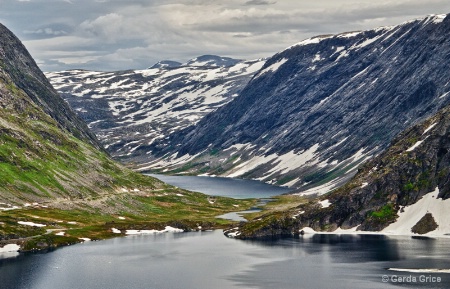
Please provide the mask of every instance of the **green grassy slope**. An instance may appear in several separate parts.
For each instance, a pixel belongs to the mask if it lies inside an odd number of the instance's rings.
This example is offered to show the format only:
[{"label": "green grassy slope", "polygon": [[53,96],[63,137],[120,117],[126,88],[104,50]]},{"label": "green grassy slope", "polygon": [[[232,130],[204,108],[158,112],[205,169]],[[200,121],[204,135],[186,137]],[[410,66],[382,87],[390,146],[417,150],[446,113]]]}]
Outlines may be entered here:
[{"label": "green grassy slope", "polygon": [[[80,237],[96,239],[117,236],[111,228],[124,231],[130,229],[160,229],[168,225],[178,226],[186,230],[206,229],[221,226],[228,222],[215,219],[217,215],[236,210],[236,206],[246,210],[254,201],[211,197],[198,193],[190,192],[170,186],[158,180],[132,171],[115,162],[100,148],[96,139],[86,126],[55,92],[24,47],[16,37],[0,24],[0,250],[3,243],[18,243],[26,250],[40,249],[78,242]],[[56,235],[63,230],[64,236]]]}]

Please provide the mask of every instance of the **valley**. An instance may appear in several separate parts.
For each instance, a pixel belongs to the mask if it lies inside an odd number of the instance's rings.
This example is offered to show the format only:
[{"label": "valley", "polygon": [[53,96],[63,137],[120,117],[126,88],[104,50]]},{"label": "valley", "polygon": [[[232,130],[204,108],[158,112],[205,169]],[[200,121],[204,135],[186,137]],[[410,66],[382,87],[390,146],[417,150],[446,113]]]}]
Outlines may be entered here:
[{"label": "valley", "polygon": [[[19,40],[2,25],[0,85],[1,97],[1,167],[0,232],[2,244],[15,244],[25,251],[43,249],[90,240],[98,240],[134,232],[201,231],[222,228],[227,236],[243,239],[273,238],[319,232],[383,232],[444,237],[450,233],[446,216],[449,194],[449,74],[442,62],[449,53],[450,18],[445,15],[432,15],[397,25],[369,30],[314,37],[293,45],[271,57],[248,61],[212,55],[203,55],[183,63],[165,60],[143,70],[103,71],[72,70],[42,73]],[[279,196],[261,212],[244,215],[249,221],[238,224],[215,217],[226,213],[249,209],[259,202],[257,198],[237,199],[191,192],[142,174],[142,172],[210,177],[243,178],[288,188],[290,196]],[[417,209],[423,205],[430,209]]]},{"label": "valley", "polygon": [[[101,73],[82,71],[46,73],[50,80],[62,95],[90,125],[107,149],[115,158],[140,171],[171,174],[205,175],[251,179],[291,188],[302,194],[324,194],[343,185],[357,172],[358,166],[383,152],[398,133],[432,115],[450,103],[448,74],[440,59],[446,59],[449,48],[447,38],[449,27],[447,15],[432,15],[427,17],[392,26],[363,31],[315,37],[300,42],[266,59],[252,62],[233,62],[234,66],[207,68],[192,61],[180,66],[148,69],[141,71]],[[142,89],[141,76],[147,74],[147,91]],[[216,97],[213,105],[205,98],[207,94]],[[186,97],[194,97],[185,104],[179,102]],[[152,99],[151,104],[145,99]]]}]

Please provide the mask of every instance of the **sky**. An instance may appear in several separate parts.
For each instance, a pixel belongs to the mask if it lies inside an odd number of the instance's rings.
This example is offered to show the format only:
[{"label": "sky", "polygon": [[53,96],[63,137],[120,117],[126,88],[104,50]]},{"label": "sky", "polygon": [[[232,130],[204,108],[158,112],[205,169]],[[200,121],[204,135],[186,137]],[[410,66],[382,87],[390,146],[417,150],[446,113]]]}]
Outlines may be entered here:
[{"label": "sky", "polygon": [[83,69],[109,71],[129,69],[144,69],[161,60],[171,60],[183,62],[200,55],[211,54],[249,60],[270,56],[302,40],[313,36],[368,29],[398,24],[411,19],[421,18],[430,14],[450,14],[450,0],[398,0],[394,1],[378,0],[196,0],[128,0],[124,1],[112,0],[0,0],[0,22],[14,32],[26,46],[42,70],[47,71],[58,71],[70,69]]}]

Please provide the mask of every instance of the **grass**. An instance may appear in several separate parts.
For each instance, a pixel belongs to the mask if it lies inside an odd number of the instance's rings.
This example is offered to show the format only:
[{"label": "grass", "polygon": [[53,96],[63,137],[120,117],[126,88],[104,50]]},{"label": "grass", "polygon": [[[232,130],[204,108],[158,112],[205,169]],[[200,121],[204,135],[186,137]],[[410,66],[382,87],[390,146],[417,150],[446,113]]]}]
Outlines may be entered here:
[{"label": "grass", "polygon": [[372,212],[371,211],[370,216],[379,221],[386,221],[393,220],[397,218],[397,212],[394,208],[392,204],[386,204],[377,211]]},{"label": "grass", "polygon": [[[112,228],[116,228],[125,233],[125,230],[162,229],[167,225],[178,226],[185,230],[197,230],[199,225],[205,229],[222,228],[228,226],[233,222],[222,219],[217,219],[216,216],[236,210],[236,206],[239,206],[239,210],[245,210],[255,205],[257,201],[253,199],[239,200],[221,197],[212,197],[202,194],[169,187],[152,195],[147,196],[128,194],[119,196],[111,195],[109,205],[114,206],[115,213],[109,213],[104,210],[91,206],[86,202],[75,209],[68,210],[38,206],[6,211],[0,211],[0,238],[21,244],[24,251],[47,249],[82,242],[81,238],[88,238],[94,240],[100,240],[124,235],[112,233]],[[46,225],[45,227],[35,227],[17,224],[19,221],[23,221]],[[64,236],[55,235],[61,231],[65,232]]]}]

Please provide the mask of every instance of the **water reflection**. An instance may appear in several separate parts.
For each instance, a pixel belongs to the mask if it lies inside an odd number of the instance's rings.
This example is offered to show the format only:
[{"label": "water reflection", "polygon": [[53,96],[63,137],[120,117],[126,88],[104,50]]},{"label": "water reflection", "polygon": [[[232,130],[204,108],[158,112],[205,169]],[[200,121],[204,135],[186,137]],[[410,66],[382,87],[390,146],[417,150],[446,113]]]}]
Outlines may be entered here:
[{"label": "water reflection", "polygon": [[432,274],[442,278],[442,282],[434,284],[402,283],[382,283],[381,276],[388,274],[402,276],[412,275],[407,272],[391,272],[387,268],[450,268],[450,241],[445,239],[415,239],[408,237],[389,237],[378,235],[314,235],[262,241],[243,241],[226,238],[221,231],[141,236],[132,236],[99,242],[92,242],[60,249],[48,254],[31,254],[0,260],[0,280],[1,288],[20,289],[130,288],[143,289],[159,288],[190,289],[213,288],[217,289],[240,288],[315,288],[392,288],[397,286],[409,288],[450,288],[449,274]]}]

